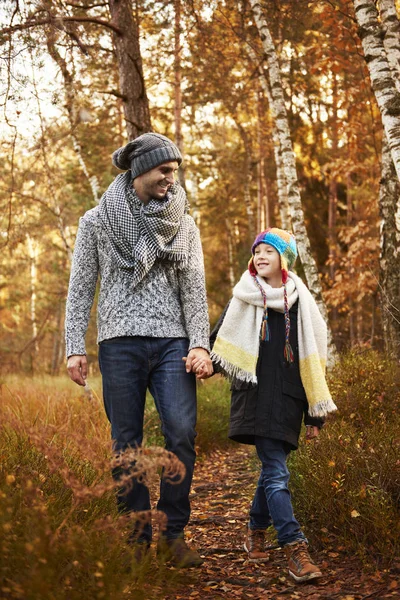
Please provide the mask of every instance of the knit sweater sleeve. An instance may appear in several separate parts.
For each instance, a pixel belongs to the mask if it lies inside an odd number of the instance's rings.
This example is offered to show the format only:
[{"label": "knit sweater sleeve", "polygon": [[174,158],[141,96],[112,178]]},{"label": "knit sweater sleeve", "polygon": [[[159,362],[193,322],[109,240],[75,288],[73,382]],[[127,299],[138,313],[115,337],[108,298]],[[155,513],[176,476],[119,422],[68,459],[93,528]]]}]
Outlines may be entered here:
[{"label": "knit sweater sleeve", "polygon": [[179,282],[181,303],[183,311],[187,333],[189,338],[189,350],[196,347],[200,347],[209,351],[209,322],[206,292],[203,254],[199,231],[193,221],[189,246],[189,256],[187,266],[179,271]]},{"label": "knit sweater sleeve", "polygon": [[80,219],[75,245],[67,299],[66,308],[65,333],[66,337],[66,356],[86,354],[85,340],[90,314],[94,299],[99,268],[96,236],[94,222],[87,214]]}]

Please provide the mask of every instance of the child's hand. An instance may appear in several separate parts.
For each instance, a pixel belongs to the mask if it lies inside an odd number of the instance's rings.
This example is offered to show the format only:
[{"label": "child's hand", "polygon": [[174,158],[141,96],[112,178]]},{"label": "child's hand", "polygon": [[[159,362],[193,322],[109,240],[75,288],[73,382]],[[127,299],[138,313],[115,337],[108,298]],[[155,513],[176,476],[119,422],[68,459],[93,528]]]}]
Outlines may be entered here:
[{"label": "child's hand", "polygon": [[306,428],[306,439],[309,440],[315,439],[319,434],[319,428],[315,426],[307,425]]},{"label": "child's hand", "polygon": [[186,367],[186,371],[195,373],[197,379],[204,379],[211,376],[213,373],[213,366],[211,361],[209,357],[209,353],[202,348],[195,348],[190,351],[187,357],[183,357]]},{"label": "child's hand", "polygon": [[198,366],[195,372],[197,380],[198,379],[206,379],[212,376],[213,374],[213,369],[211,366],[211,373],[210,371],[207,367],[203,366]]}]

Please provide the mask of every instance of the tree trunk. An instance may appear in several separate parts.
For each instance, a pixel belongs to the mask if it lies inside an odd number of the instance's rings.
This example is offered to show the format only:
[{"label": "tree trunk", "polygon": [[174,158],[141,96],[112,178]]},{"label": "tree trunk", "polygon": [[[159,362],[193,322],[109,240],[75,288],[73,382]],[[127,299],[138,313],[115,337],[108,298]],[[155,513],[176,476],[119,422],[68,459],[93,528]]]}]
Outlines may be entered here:
[{"label": "tree trunk", "polygon": [[[380,186],[379,205],[381,220],[380,259],[380,302],[385,349],[387,353],[397,357],[400,349],[400,313],[399,309],[400,293],[400,188],[385,136],[382,143],[382,172]],[[384,46],[390,67],[393,80],[398,91],[400,91],[400,26],[394,0],[380,0],[379,4],[381,21],[384,33]]]},{"label": "tree trunk", "polygon": [[[283,163],[278,130],[274,118],[271,125],[272,127],[272,133],[273,147],[276,170],[276,177],[278,204],[281,226],[284,229],[291,229],[288,201],[288,191]],[[249,45],[248,52],[251,59],[255,64],[259,63],[258,71],[260,84],[265,95],[272,110],[273,102],[267,78],[259,59],[253,49]]]},{"label": "tree trunk", "polygon": [[236,283],[234,267],[234,256],[232,238],[232,229],[231,224],[229,218],[226,218],[225,221],[227,238],[228,254],[228,266],[229,280],[231,289],[232,291]]},{"label": "tree trunk", "polygon": [[[175,20],[174,43],[174,111],[175,133],[175,143],[183,155],[182,115],[182,80],[181,57],[181,0],[175,0]],[[183,188],[185,188],[185,173],[183,163],[179,166],[179,180]]]},{"label": "tree trunk", "polygon": [[382,153],[382,171],[379,202],[380,213],[382,220],[381,224],[380,287],[380,301],[385,349],[388,354],[398,357],[400,352],[400,239],[400,211],[399,207],[400,191],[400,185],[395,171],[386,139],[384,139]]},{"label": "tree trunk", "polygon": [[337,170],[336,163],[338,155],[338,94],[336,73],[332,73],[332,121],[331,125],[332,137],[332,152],[333,166],[331,170],[329,188],[328,235],[329,257],[329,273],[332,283],[335,276],[337,256],[336,222],[337,204]]},{"label": "tree trunk", "polygon": [[313,295],[328,326],[329,363],[333,363],[336,352],[328,322],[328,314],[322,294],[322,289],[315,261],[311,253],[309,240],[305,226],[303,209],[302,209],[295,157],[292,145],[278,60],[273,41],[259,0],[250,0],[255,20],[262,42],[267,61],[269,78],[269,87],[271,91],[272,101],[271,107],[274,113],[279,136],[279,140],[287,185],[289,206],[294,234],[295,234],[300,258],[303,266],[308,286]]},{"label": "tree trunk", "polygon": [[53,335],[53,347],[52,351],[51,372],[52,375],[56,375],[59,374],[59,369],[64,357],[64,343],[63,345],[64,335],[63,321],[65,310],[65,303],[63,299],[58,301],[58,306],[56,318],[56,324],[55,329]]},{"label": "tree trunk", "polygon": [[398,84],[400,72],[400,24],[397,13],[394,0],[380,0],[379,5],[379,10],[381,22],[385,32],[384,45],[391,70],[396,85],[396,78],[397,80],[397,88],[399,92],[399,86]]},{"label": "tree trunk", "polygon": [[249,236],[252,242],[256,236],[255,229],[255,218],[252,200],[250,191],[251,181],[251,170],[252,154],[251,145],[247,133],[244,128],[238,120],[235,114],[232,116],[238,129],[243,142],[245,152],[244,161],[244,173],[245,177],[244,186],[244,200],[248,221]]},{"label": "tree trunk", "polygon": [[32,337],[33,342],[30,349],[30,370],[32,374],[35,372],[36,360],[39,354],[38,331],[36,308],[36,302],[37,296],[36,292],[37,286],[37,269],[38,245],[36,241],[26,232],[26,239],[30,264],[30,314]]},{"label": "tree trunk", "polygon": [[[346,191],[347,189],[347,205],[346,224],[349,229],[353,224],[354,217],[354,213],[352,195],[351,187],[352,185],[351,176],[349,172],[347,175]],[[355,344],[355,311],[354,302],[352,297],[350,294],[348,301],[349,308],[348,315],[349,331],[350,347],[353,347]],[[347,270],[349,274],[349,277],[351,277],[351,268],[349,263],[347,263]]]},{"label": "tree trunk", "polygon": [[113,33],[113,39],[119,67],[120,89],[122,97],[127,131],[129,140],[151,130],[150,113],[143,74],[142,61],[140,52],[138,23],[134,20],[131,0],[109,0],[109,4],[112,24],[120,30],[122,34]]},{"label": "tree trunk", "polygon": [[354,0],[355,15],[359,26],[358,33],[362,43],[365,58],[369,70],[372,87],[381,113],[382,121],[398,179],[400,180],[400,94],[396,88],[395,82],[392,76],[389,62],[382,38],[382,28],[378,19],[378,13],[374,0]]}]

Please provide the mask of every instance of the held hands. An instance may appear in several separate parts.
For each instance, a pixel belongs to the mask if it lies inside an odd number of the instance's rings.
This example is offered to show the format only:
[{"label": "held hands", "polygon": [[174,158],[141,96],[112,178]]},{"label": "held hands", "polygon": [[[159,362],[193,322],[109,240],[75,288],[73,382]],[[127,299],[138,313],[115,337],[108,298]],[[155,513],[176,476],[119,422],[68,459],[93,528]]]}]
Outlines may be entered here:
[{"label": "held hands", "polygon": [[203,348],[192,348],[189,353],[187,357],[182,357],[186,365],[186,372],[188,373],[192,372],[196,374],[196,379],[205,379],[209,377],[213,374],[213,368],[211,360],[207,351]]},{"label": "held hands", "polygon": [[320,431],[318,427],[310,425],[307,425],[306,428],[306,440],[310,440],[314,439],[318,437]]},{"label": "held hands", "polygon": [[67,368],[70,379],[79,385],[84,386],[86,385],[87,371],[87,359],[86,355],[73,355],[68,358],[67,364]]}]

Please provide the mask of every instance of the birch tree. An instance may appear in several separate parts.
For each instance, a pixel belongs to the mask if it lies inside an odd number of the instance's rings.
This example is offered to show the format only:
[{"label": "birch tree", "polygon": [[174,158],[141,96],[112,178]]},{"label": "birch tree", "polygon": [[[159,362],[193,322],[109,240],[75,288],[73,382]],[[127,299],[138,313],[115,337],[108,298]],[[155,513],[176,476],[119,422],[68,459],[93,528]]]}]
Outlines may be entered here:
[{"label": "birch tree", "polygon": [[[284,229],[290,229],[290,222],[288,196],[288,189],[282,157],[279,134],[275,120],[273,118],[272,123],[272,131],[273,149],[275,162],[276,172],[277,196],[281,226]],[[270,106],[272,106],[272,97],[267,77],[264,71],[262,63],[253,48],[249,44],[248,53],[250,58],[253,63],[258,65],[259,82]]]},{"label": "birch tree", "polygon": [[[288,200],[293,230],[295,235],[299,253],[308,285],[317,303],[326,322],[328,322],[327,309],[322,294],[322,288],[316,264],[311,252],[310,245],[304,221],[304,214],[301,203],[299,184],[297,175],[295,155],[293,149],[282,84],[278,59],[273,40],[265,17],[263,13],[262,4],[257,0],[250,0],[256,24],[262,43],[268,68],[269,86],[271,93],[271,108],[274,114],[279,140],[284,171],[287,184]],[[328,325],[330,362],[332,362],[336,351],[329,326]]]},{"label": "birch tree", "polygon": [[[383,334],[386,353],[398,356],[400,348],[400,224],[400,185],[397,178],[388,144],[385,135],[382,146],[382,170],[379,203],[381,222],[380,257],[380,298],[382,318]],[[381,0],[379,6],[381,21],[384,32],[384,46],[390,67],[393,80],[399,93],[400,89],[400,25],[395,5],[393,0]]]},{"label": "birch tree", "polygon": [[386,353],[399,357],[400,345],[400,216],[399,206],[400,190],[400,184],[396,176],[393,163],[386,139],[384,139],[382,153],[382,171],[379,202],[381,221],[380,262],[380,293],[383,333]]},{"label": "birch tree", "polygon": [[[175,143],[183,155],[182,113],[182,67],[181,63],[182,45],[181,4],[181,0],[174,0],[175,19],[174,30],[174,114],[175,136]],[[185,188],[185,174],[183,162],[179,167],[178,173],[181,185]]]},{"label": "birch tree", "polygon": [[379,21],[379,16],[374,0],[354,0],[355,15],[358,25],[358,33],[361,40],[365,58],[369,71],[371,83],[380,112],[385,133],[398,179],[400,180],[400,94],[397,90],[392,74],[387,54],[384,47],[382,26]]}]

